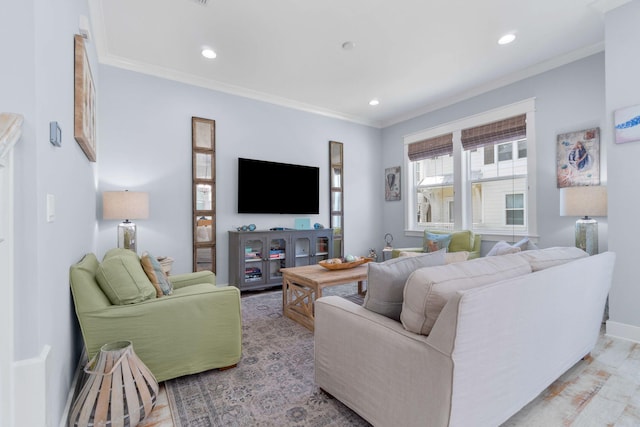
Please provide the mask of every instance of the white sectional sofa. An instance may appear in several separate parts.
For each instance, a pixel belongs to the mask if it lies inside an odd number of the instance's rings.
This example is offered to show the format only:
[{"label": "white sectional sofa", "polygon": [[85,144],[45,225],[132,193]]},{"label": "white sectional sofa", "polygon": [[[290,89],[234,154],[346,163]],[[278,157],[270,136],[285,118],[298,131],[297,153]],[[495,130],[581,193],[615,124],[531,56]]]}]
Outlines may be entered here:
[{"label": "white sectional sofa", "polygon": [[[405,299],[400,322],[371,311],[337,296],[320,297],[315,306],[315,378],[318,386],[341,401],[375,426],[498,426],[532,400],[562,374],[592,350],[598,338],[606,299],[610,287],[615,255],[609,252],[589,257],[575,248],[552,248],[498,257],[489,257],[448,265],[422,268],[410,275],[404,290]],[[505,279],[503,272],[512,268],[518,272]]]}]

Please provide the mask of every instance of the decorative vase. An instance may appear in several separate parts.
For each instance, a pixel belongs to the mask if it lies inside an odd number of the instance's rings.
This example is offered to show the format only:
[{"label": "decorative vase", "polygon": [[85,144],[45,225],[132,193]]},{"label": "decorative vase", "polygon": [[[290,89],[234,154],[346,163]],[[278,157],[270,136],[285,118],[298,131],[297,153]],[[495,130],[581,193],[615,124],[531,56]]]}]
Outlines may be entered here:
[{"label": "decorative vase", "polygon": [[134,427],[149,414],[155,405],[158,392],[158,384],[152,373],[137,356],[134,351],[131,341],[120,341],[103,345],[98,354],[88,362],[84,369],[88,376],[70,411],[69,426],[87,427],[89,426]]}]

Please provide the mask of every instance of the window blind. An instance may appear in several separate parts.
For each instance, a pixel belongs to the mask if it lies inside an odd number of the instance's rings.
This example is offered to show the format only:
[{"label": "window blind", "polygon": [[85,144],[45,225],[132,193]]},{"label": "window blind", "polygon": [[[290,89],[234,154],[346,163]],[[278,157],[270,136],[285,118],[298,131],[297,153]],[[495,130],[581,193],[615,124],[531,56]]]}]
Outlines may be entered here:
[{"label": "window blind", "polygon": [[408,156],[411,161],[416,161],[449,154],[452,154],[453,150],[453,136],[451,132],[447,134],[411,143],[408,147]]},{"label": "window blind", "polygon": [[461,142],[464,150],[469,150],[491,145],[514,141],[520,139],[526,138],[526,115],[522,114],[494,122],[479,126],[462,130],[461,135]]}]

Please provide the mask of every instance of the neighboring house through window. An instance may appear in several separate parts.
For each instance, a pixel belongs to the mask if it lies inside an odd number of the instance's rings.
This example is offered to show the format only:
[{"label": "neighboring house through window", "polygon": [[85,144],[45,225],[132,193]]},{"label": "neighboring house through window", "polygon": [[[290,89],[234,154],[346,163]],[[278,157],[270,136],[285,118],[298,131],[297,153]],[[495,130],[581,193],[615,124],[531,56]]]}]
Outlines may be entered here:
[{"label": "neighboring house through window", "polygon": [[444,230],[471,229],[486,236],[535,236],[536,230],[535,209],[535,169],[534,100],[528,100],[461,120],[405,137],[406,154],[405,169],[409,188],[405,204],[407,234],[419,235],[425,229]]}]

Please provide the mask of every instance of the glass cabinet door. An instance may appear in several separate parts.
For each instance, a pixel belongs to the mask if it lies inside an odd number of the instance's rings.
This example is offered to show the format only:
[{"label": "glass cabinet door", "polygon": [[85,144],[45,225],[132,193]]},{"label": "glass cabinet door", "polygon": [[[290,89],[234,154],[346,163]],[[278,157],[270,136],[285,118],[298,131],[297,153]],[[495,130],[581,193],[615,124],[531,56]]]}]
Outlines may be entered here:
[{"label": "glass cabinet door", "polygon": [[329,255],[329,238],[325,236],[319,236],[316,240],[315,260],[317,264],[317,262],[328,259]]},{"label": "glass cabinet door", "polygon": [[247,239],[244,244],[244,282],[257,282],[263,280],[263,261],[264,245],[262,240],[257,240]]},{"label": "glass cabinet door", "polygon": [[287,243],[286,239],[282,238],[274,238],[270,240],[269,251],[269,279],[272,280],[277,279],[282,277],[281,269],[286,267],[286,263]]},{"label": "glass cabinet door", "polygon": [[308,237],[299,237],[295,239],[295,266],[305,266],[310,264],[311,248],[311,239]]}]

